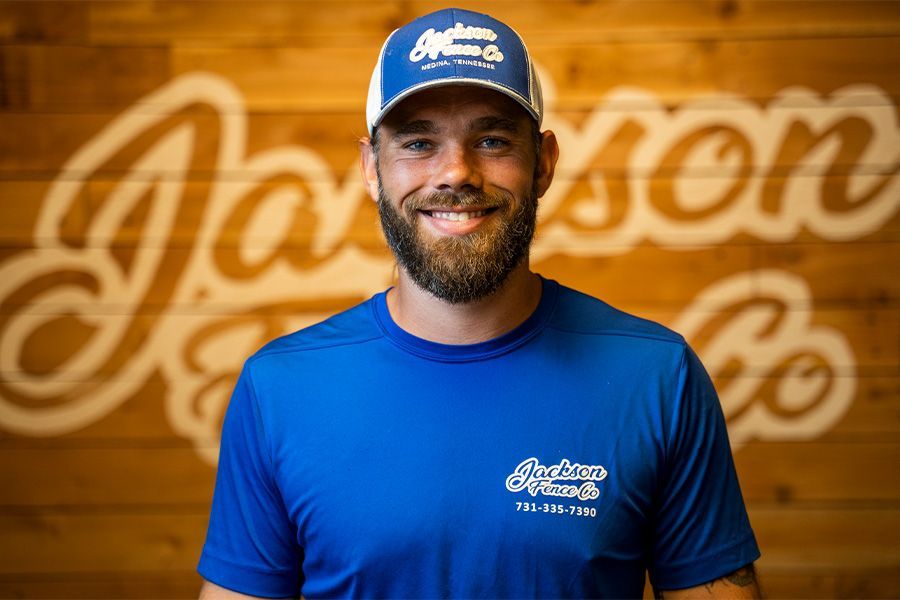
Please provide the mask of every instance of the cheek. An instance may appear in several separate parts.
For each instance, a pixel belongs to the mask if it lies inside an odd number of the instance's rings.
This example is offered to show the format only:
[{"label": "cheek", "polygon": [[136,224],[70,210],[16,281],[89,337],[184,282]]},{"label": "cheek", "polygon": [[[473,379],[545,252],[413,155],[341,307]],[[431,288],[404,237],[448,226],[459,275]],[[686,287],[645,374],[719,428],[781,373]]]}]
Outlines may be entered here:
[{"label": "cheek", "polygon": [[518,196],[531,191],[533,182],[534,174],[533,170],[525,169],[521,161],[509,161],[492,165],[485,170],[485,181],[498,188],[504,189]]},{"label": "cheek", "polygon": [[391,197],[402,199],[424,186],[427,182],[427,170],[421,165],[412,165],[405,163],[395,163],[386,169],[382,169],[381,178],[382,185]]}]

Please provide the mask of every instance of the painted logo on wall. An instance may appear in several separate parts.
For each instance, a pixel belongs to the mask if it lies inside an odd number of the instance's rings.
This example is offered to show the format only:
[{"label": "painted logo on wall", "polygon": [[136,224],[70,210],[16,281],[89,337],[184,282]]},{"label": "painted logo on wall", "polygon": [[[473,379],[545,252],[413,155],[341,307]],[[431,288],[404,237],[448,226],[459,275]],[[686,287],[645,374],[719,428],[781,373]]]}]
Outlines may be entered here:
[{"label": "painted logo on wall", "polygon": [[[390,254],[355,243],[349,233],[368,200],[353,164],[338,174],[312,149],[289,145],[247,155],[247,115],[240,92],[227,80],[211,73],[191,73],[176,78],[117,117],[69,158],[43,199],[33,236],[33,247],[0,263],[0,298],[10,307],[0,324],[0,427],[21,435],[54,436],[77,430],[108,416],[156,374],[166,382],[165,411],[175,432],[193,441],[201,457],[214,463],[220,420],[242,361],[263,341],[328,316],[310,312],[308,302],[318,299],[362,300],[390,283],[394,266]],[[573,176],[559,179],[542,201],[541,224],[532,254],[534,262],[558,254],[595,257],[625,254],[647,242],[673,252],[723,243],[742,233],[770,243],[791,241],[804,229],[827,241],[854,240],[877,230],[898,213],[900,180],[895,167],[882,174],[851,168],[838,184],[827,179],[836,158],[858,165],[895,160],[900,141],[892,100],[876,86],[847,86],[824,98],[804,88],[785,89],[764,107],[727,94],[667,108],[656,97],[637,89],[614,89],[577,127],[553,111],[553,81],[545,75],[546,127],[555,131],[564,149],[558,171]],[[732,364],[748,368],[719,387],[734,445],[753,439],[808,439],[828,430],[843,416],[856,395],[855,356],[842,331],[811,322],[815,301],[805,280],[783,269],[734,272],[700,292],[670,325],[691,340],[705,334],[697,351],[714,376]],[[32,336],[63,321],[78,324],[85,334],[66,357],[42,373],[22,369],[22,357]],[[188,174],[198,146],[217,143],[211,183],[195,194]],[[99,194],[94,176],[150,131],[155,136]],[[626,205],[614,204],[607,175],[594,164],[614,151],[622,161]],[[170,117],[197,105],[211,111],[217,121],[217,140],[205,139],[195,123]],[[66,232],[90,185],[99,199],[75,240]],[[134,243],[134,252],[120,252],[119,242],[126,233]],[[651,184],[662,176],[673,181],[662,190]],[[197,314],[185,309],[200,303],[211,308]],[[777,384],[767,396],[759,390],[774,378]],[[296,251],[298,229],[303,231],[302,252]],[[864,144],[847,144],[850,132]]]}]

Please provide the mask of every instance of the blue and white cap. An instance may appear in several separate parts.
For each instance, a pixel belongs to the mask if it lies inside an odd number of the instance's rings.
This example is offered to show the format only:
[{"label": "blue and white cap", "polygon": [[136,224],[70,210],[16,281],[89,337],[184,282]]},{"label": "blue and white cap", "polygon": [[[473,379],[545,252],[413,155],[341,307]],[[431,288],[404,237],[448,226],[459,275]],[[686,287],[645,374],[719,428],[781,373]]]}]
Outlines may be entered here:
[{"label": "blue and white cap", "polygon": [[371,135],[387,113],[405,98],[421,90],[446,85],[475,85],[499,91],[520,103],[540,125],[543,114],[542,94],[533,64],[523,41],[513,29],[487,15],[449,7],[421,17],[391,33],[382,48],[370,82],[366,113],[368,129]]}]

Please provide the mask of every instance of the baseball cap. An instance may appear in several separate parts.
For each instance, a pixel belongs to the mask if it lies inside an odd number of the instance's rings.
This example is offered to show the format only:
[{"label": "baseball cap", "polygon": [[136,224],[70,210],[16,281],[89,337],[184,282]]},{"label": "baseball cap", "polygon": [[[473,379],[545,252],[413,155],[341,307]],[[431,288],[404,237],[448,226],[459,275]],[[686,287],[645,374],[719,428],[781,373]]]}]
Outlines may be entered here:
[{"label": "baseball cap", "polygon": [[366,113],[368,130],[371,135],[387,113],[408,96],[428,88],[447,85],[472,85],[496,90],[517,101],[540,125],[543,114],[543,104],[540,86],[532,61],[521,37],[511,28],[488,15],[455,8],[447,8],[423,16],[392,32],[383,45],[370,82]]}]

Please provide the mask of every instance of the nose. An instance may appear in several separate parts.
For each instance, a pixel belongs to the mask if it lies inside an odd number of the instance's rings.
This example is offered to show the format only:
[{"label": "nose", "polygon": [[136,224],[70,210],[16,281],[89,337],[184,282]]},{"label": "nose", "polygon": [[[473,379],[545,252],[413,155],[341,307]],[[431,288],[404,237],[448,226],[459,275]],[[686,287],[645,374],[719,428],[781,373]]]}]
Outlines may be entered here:
[{"label": "nose", "polygon": [[434,187],[440,191],[449,192],[458,192],[470,189],[481,189],[483,181],[477,154],[460,143],[445,144],[438,158],[438,163],[435,174]]}]

